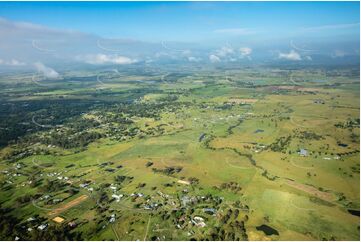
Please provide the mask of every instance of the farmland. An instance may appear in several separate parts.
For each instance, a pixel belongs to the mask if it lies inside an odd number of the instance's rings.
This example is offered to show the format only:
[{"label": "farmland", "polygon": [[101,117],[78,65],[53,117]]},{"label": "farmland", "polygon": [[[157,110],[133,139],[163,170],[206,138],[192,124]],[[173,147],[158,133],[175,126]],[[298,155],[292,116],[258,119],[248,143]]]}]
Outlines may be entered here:
[{"label": "farmland", "polygon": [[359,72],[358,67],[331,68],[325,67],[286,68],[282,69],[267,67],[226,69],[209,67],[201,68],[165,66],[135,66],[131,68],[120,68],[117,72],[105,70],[64,71],[58,79],[38,78],[31,73],[0,75],[0,209],[0,239],[13,240],[17,237],[23,240],[358,240],[360,233],[359,221],[360,195],[360,139],[359,135],[360,113]]}]

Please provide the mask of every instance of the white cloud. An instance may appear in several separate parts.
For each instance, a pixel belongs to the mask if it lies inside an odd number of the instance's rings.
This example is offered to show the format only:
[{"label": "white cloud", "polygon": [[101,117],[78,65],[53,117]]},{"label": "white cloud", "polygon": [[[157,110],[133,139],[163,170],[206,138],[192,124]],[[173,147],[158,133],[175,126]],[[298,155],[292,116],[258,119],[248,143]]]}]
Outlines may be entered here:
[{"label": "white cloud", "polygon": [[24,66],[27,64],[25,63],[15,59],[12,59],[8,61],[0,59],[0,65],[13,66]]},{"label": "white cloud", "polygon": [[243,47],[239,48],[239,51],[241,55],[241,58],[249,58],[247,59],[251,60],[252,49],[248,47]]},{"label": "white cloud", "polygon": [[214,33],[223,34],[240,35],[246,35],[254,33],[254,32],[246,28],[228,28],[224,29],[218,29],[213,31]]},{"label": "white cloud", "polygon": [[170,57],[172,57],[172,55],[167,52],[160,51],[162,52],[156,52],[154,55],[155,58]]},{"label": "white cloud", "polygon": [[[125,63],[134,62],[133,58],[141,58],[147,56],[153,55],[158,48],[157,44],[125,39],[119,39],[115,40],[102,38],[94,34],[89,34],[75,31],[49,28],[48,27],[24,22],[14,22],[0,17],[0,47],[1,59],[6,60],[11,60],[12,58],[29,63],[40,62],[49,64],[61,61],[68,63],[75,61],[87,61],[95,64],[104,62],[111,63]],[[102,53],[101,48],[108,50],[116,49],[120,51],[104,53],[108,55],[115,54],[112,56],[107,56],[95,55],[98,53]],[[122,57],[114,56],[118,53],[122,53]],[[89,53],[95,54],[88,57]],[[33,64],[27,66],[33,67]]]},{"label": "white cloud", "polygon": [[248,47],[241,47],[239,50],[242,57],[249,57],[251,54],[252,53],[252,49]]},{"label": "white cloud", "polygon": [[36,62],[35,64],[34,62],[34,65],[38,72],[42,73],[45,77],[50,78],[55,78],[59,77],[59,73],[57,72],[53,69],[44,65],[44,64],[40,62]]},{"label": "white cloud", "polygon": [[355,27],[359,28],[360,23],[348,23],[346,24],[325,25],[319,26],[308,27],[301,29],[304,31],[314,31],[327,30],[340,29],[357,28]]},{"label": "white cloud", "polygon": [[19,61],[15,59],[12,59],[8,64],[11,66],[22,66],[26,65],[26,63]]},{"label": "white cloud", "polygon": [[193,53],[189,50],[184,50],[184,52],[183,50],[181,54],[184,56],[188,56],[192,54]]},{"label": "white cloud", "polygon": [[203,59],[201,58],[199,58],[191,56],[189,58],[188,56],[188,61],[193,62],[199,62]]},{"label": "white cloud", "polygon": [[250,59],[251,58],[250,56],[252,52],[252,49],[248,47],[242,47],[238,49],[238,51],[229,46],[224,46],[214,52],[214,56],[216,57],[212,57],[213,61],[213,62],[217,62],[223,60],[234,62],[238,60],[239,59],[246,58]]},{"label": "white cloud", "polygon": [[89,64],[95,64],[93,65],[100,64],[131,64],[137,62],[137,60],[129,58],[130,57],[115,55],[98,54],[94,55],[90,55],[78,56],[77,59],[81,61],[83,61]]},{"label": "white cloud", "polygon": [[305,59],[311,61],[312,61],[312,57],[310,56],[305,56]]},{"label": "white cloud", "polygon": [[224,57],[228,55],[233,54],[234,52],[233,48],[226,46],[222,46],[224,47],[220,47],[222,48],[216,51],[217,56]]},{"label": "white cloud", "polygon": [[[4,18],[0,17],[0,29],[3,31],[8,31],[10,35],[24,36],[27,34],[35,34],[38,36],[44,36],[52,34],[67,34],[65,33],[71,34],[84,35],[81,33],[76,31],[68,30],[58,30],[49,28],[45,26],[40,25],[27,22],[16,22],[8,20]],[[2,32],[5,33],[7,32]]]},{"label": "white cloud", "polygon": [[302,52],[312,52],[315,50],[301,48],[295,45],[294,41],[292,39],[290,42],[290,46],[295,49]]},{"label": "white cloud", "polygon": [[220,62],[221,61],[219,57],[215,55],[212,54],[209,56],[209,60],[213,63]]},{"label": "white cloud", "polygon": [[300,54],[293,50],[292,50],[288,53],[279,53],[279,59],[283,59],[295,61],[299,61],[302,60],[302,59],[300,55]]}]

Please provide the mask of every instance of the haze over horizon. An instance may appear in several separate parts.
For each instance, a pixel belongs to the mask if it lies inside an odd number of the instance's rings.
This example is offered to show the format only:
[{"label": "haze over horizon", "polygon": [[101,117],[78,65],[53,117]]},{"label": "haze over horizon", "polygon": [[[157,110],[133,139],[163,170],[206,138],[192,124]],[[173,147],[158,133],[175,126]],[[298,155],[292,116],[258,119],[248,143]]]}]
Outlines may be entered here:
[{"label": "haze over horizon", "polygon": [[359,17],[359,2],[235,2],[51,2],[30,2],[24,3],[0,2],[0,69],[30,69],[39,66],[35,63],[62,64],[76,63],[89,65],[180,62],[189,63],[208,63],[212,64],[229,63],[256,63],[291,62],[310,64],[325,64],[330,63],[359,64],[359,38],[360,32]]}]

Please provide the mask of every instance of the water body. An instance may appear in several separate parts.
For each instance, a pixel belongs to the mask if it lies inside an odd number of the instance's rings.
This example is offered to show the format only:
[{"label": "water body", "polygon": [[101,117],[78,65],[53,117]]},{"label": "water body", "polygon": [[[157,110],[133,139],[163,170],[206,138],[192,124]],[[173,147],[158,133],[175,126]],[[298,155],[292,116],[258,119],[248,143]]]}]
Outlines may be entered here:
[{"label": "water body", "polygon": [[256,228],[257,230],[262,231],[267,235],[269,236],[270,235],[279,235],[278,231],[275,229],[267,225],[262,224],[264,225],[258,226]]},{"label": "water body", "polygon": [[348,212],[353,215],[356,216],[360,217],[360,211],[358,210],[353,210],[349,209]]},{"label": "water body", "polygon": [[347,147],[349,145],[342,143],[338,143],[338,146],[343,147]]},{"label": "water body", "polygon": [[200,142],[205,138],[206,134],[204,133],[202,133],[199,138],[199,142]]},{"label": "water body", "polygon": [[261,129],[257,129],[254,133],[261,133],[265,131]]}]

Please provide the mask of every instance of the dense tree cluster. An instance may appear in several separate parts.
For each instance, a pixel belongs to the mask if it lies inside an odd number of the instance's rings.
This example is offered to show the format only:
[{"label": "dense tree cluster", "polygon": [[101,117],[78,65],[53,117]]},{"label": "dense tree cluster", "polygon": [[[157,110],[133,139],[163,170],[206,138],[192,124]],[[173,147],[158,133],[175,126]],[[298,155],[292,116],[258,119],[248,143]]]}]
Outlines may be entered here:
[{"label": "dense tree cluster", "polygon": [[179,166],[169,166],[171,167],[166,167],[162,169],[160,168],[152,168],[153,172],[160,173],[162,173],[169,176],[174,174],[177,173],[181,172],[183,168]]},{"label": "dense tree cluster", "polygon": [[229,190],[235,193],[236,193],[242,190],[242,187],[238,183],[231,181],[232,182],[223,183],[220,185],[220,189],[224,190],[225,188],[225,190]]},{"label": "dense tree cluster", "polygon": [[288,137],[281,137],[277,138],[274,142],[269,145],[269,147],[272,151],[277,152],[286,152],[286,150],[291,141],[292,137],[290,136],[286,136]]}]

